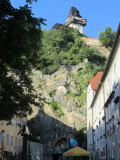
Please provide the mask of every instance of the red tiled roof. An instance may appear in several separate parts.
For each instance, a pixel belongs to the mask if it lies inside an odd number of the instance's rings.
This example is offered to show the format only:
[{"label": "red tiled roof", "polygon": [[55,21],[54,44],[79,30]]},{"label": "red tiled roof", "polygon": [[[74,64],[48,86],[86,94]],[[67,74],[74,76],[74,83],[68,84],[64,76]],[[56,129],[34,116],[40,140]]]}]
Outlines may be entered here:
[{"label": "red tiled roof", "polygon": [[89,80],[92,90],[97,90],[98,87],[103,74],[103,72],[98,72],[94,77]]}]

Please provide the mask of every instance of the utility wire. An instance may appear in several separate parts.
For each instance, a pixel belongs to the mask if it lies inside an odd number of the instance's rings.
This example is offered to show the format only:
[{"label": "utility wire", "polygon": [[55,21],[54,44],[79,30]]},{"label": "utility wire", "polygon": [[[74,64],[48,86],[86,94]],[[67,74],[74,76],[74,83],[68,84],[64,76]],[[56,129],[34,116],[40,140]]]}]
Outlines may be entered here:
[{"label": "utility wire", "polygon": [[94,8],[94,7],[83,4],[71,1],[72,0],[63,0],[69,3],[71,3],[82,6],[87,8],[101,12],[106,14],[118,16],[120,17],[120,15],[115,13],[103,10],[96,8]]}]

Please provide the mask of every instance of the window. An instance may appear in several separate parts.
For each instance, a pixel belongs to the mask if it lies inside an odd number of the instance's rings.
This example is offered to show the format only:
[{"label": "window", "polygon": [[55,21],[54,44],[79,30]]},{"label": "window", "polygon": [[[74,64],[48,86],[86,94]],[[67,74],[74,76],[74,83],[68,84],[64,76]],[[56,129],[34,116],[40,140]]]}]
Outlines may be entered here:
[{"label": "window", "polygon": [[9,145],[9,135],[7,135],[7,145]]},{"label": "window", "polygon": [[100,137],[102,137],[102,123],[100,126]]},{"label": "window", "polygon": [[115,115],[114,114],[114,104],[112,99],[111,104],[111,113],[112,111],[111,116]]},{"label": "window", "polygon": [[114,66],[114,73],[115,83],[115,87],[118,82],[118,76],[117,65],[117,61]]},{"label": "window", "polygon": [[109,107],[109,117],[111,120],[112,116],[112,102],[110,102]]},{"label": "window", "polygon": [[107,135],[109,135],[109,129],[107,129]]},{"label": "window", "polygon": [[11,136],[11,146],[13,146],[13,136]]},{"label": "window", "polygon": [[120,118],[120,97],[119,96],[115,98],[117,99],[114,100],[116,107],[116,117],[118,121],[120,120],[119,116]]},{"label": "window", "polygon": [[43,153],[42,146],[41,148],[41,153]]},{"label": "window", "polygon": [[104,136],[105,132],[105,121],[104,119],[102,126],[102,133]]},{"label": "window", "polygon": [[16,117],[16,128],[17,126],[17,115]]},{"label": "window", "polygon": [[22,148],[23,143],[22,139],[19,139],[19,148]]},{"label": "window", "polygon": [[96,128],[97,132],[97,141],[99,138],[99,128],[98,127]]},{"label": "window", "polygon": [[2,132],[0,132],[0,144],[2,144]]},{"label": "window", "polygon": [[120,102],[116,103],[116,117],[118,121],[119,119],[119,111],[120,113],[119,108],[119,103]]},{"label": "window", "polygon": [[17,137],[15,137],[15,147],[17,147]]},{"label": "window", "polygon": [[115,124],[113,124],[112,129],[113,127],[113,132],[115,132]]},{"label": "window", "polygon": [[20,149],[20,144],[21,140],[19,138],[19,147]]},{"label": "window", "polygon": [[106,122],[110,121],[109,120],[109,107],[107,107],[106,110]]},{"label": "window", "polygon": [[108,109],[108,122],[110,118],[110,104],[109,102]]},{"label": "window", "polygon": [[110,135],[113,131],[112,126],[110,126]]}]

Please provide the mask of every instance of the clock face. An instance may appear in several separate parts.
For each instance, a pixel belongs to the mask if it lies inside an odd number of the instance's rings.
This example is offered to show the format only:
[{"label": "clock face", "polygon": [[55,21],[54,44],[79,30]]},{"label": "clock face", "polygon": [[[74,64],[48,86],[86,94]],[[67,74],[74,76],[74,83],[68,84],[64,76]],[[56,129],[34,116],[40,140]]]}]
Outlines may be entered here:
[{"label": "clock face", "polygon": [[74,14],[75,16],[80,17],[79,11],[75,11]]}]

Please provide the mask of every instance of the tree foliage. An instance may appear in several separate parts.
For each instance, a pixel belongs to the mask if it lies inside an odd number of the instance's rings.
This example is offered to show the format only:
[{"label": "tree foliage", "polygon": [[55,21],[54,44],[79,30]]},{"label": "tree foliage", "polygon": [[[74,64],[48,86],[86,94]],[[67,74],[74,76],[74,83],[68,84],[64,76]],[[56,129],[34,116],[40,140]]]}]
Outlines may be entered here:
[{"label": "tree foliage", "polygon": [[38,69],[41,69],[42,72],[46,74],[51,74],[58,70],[62,64],[64,66],[76,65],[83,61],[87,58],[91,63],[94,63],[99,66],[99,65],[103,65],[105,61],[105,58],[101,55],[97,49],[92,49],[87,47],[87,46],[81,38],[81,37],[86,35],[81,34],[78,30],[71,28],[65,28],[61,27],[59,29],[49,30],[47,31],[43,31],[42,45],[42,49],[41,51],[43,54],[44,55],[40,57],[42,62],[42,63],[37,66]]},{"label": "tree foliage", "polygon": [[31,68],[36,66],[40,55],[39,51],[41,47],[41,34],[42,36],[41,27],[41,19],[33,17],[33,15],[31,11],[28,7],[27,5],[23,7],[20,7],[20,9],[16,9],[12,7],[9,0],[1,0],[0,3],[0,36],[1,34],[0,43],[0,77],[1,75],[0,82],[0,116],[0,120],[9,120],[15,115],[21,116],[25,116],[25,115],[28,110],[29,114],[32,111],[31,106],[32,104],[39,105],[35,102],[36,94],[34,94],[33,88],[31,84],[31,80],[28,75],[31,71]]},{"label": "tree foliage", "polygon": [[[77,31],[76,29],[70,28],[65,28],[61,27],[56,30],[41,31],[41,23],[45,24],[42,18],[37,18],[33,17],[33,14],[27,5],[18,9],[12,7],[9,0],[0,0],[0,33],[1,37],[0,42],[0,73],[1,77],[0,82],[0,103],[1,109],[0,116],[0,120],[9,120],[15,115],[21,116],[25,116],[26,112],[32,113],[31,104],[38,105],[35,101],[36,95],[34,92],[32,85],[32,82],[29,76],[32,68],[40,69],[43,73],[47,74],[51,74],[58,70],[61,65],[68,66],[72,65],[76,65],[84,61],[87,57],[88,62],[83,70],[79,72],[78,91],[81,91],[81,97],[85,98],[84,90],[89,78],[102,68],[104,65],[105,59],[94,49],[89,49],[83,41],[82,42],[81,36],[85,36]],[[63,114],[58,106],[57,112],[59,116]],[[42,42],[41,39],[42,34],[43,35]]]},{"label": "tree foliage", "polygon": [[80,99],[81,105],[87,104],[86,103],[86,89],[90,79],[93,77],[99,72],[103,71],[106,63],[106,58],[100,54],[98,50],[94,48],[89,48],[87,57],[88,61],[87,63],[86,61],[84,68],[78,72],[78,78],[77,89],[79,93],[80,91],[79,101]]},{"label": "tree foliage", "polygon": [[87,149],[87,136],[84,132],[84,130],[87,128],[85,128],[81,129],[81,130],[76,132],[74,135],[74,136],[77,140],[78,142],[78,146],[82,148]]},{"label": "tree foliage", "polygon": [[80,100],[82,107],[86,102],[86,88],[90,78],[92,78],[97,72],[102,71],[103,71],[105,65],[106,59],[96,48],[88,48],[87,46],[81,38],[81,36],[85,36],[78,32],[78,30],[71,28],[65,28],[61,27],[61,28],[53,30],[45,31],[43,31],[42,46],[42,50],[43,56],[40,57],[42,61],[43,62],[36,67],[41,70],[43,73],[47,74],[51,74],[58,70],[59,69],[61,65],[65,66],[73,66],[78,64],[82,62],[86,59],[89,61],[85,63],[85,67],[82,70],[78,72],[77,83],[77,94],[68,93],[67,96],[71,96],[76,98]]},{"label": "tree foliage", "polygon": [[99,39],[102,44],[103,45],[108,48],[108,47],[112,47],[113,42],[115,37],[115,32],[112,31],[111,27],[106,27],[104,32],[101,32],[99,36]]},{"label": "tree foliage", "polygon": [[81,36],[83,36],[78,30],[71,28],[66,28],[60,27],[59,29],[44,31],[43,30],[42,46],[42,50],[43,56],[41,57],[42,61],[42,63],[38,65],[38,69],[42,69],[42,72],[46,74],[50,74],[58,70],[61,65],[67,66],[71,65],[75,65],[83,61],[83,60],[87,55],[87,47],[83,41],[81,40]]},{"label": "tree foliage", "polygon": [[60,118],[60,117],[64,115],[64,112],[62,110],[62,106],[59,104],[57,103],[59,102],[53,101],[51,103],[50,101],[50,106],[53,111],[56,115],[56,116]]}]

